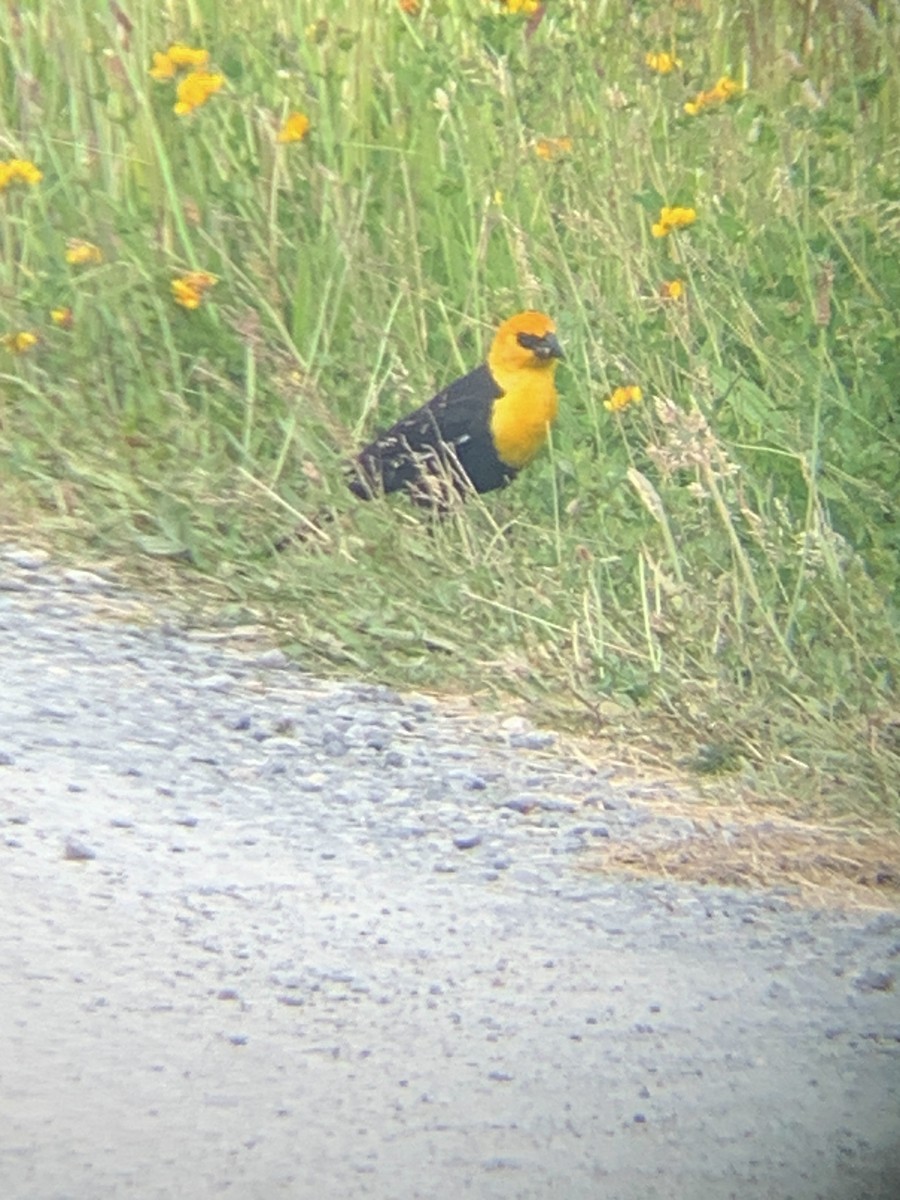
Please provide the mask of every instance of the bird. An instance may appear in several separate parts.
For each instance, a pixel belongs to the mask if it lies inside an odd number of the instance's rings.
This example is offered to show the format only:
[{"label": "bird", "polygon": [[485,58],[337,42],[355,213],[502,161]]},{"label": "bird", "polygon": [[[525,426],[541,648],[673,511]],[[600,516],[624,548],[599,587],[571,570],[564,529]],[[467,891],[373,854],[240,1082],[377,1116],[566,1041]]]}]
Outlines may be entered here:
[{"label": "bird", "polygon": [[472,492],[482,494],[505,486],[534,458],[544,444],[559,407],[554,376],[563,354],[554,321],[541,311],[527,310],[505,320],[497,330],[485,362],[444,388],[425,404],[409,413],[359,451],[351,464],[348,486],[357,497],[366,501],[388,493],[405,491],[414,503],[441,512],[447,511],[455,495],[463,498]]}]

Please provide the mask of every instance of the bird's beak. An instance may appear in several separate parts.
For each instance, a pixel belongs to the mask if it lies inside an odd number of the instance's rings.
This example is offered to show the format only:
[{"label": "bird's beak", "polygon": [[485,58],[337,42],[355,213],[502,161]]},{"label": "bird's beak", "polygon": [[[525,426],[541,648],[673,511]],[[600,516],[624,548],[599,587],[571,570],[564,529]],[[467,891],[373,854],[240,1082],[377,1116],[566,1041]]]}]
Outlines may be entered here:
[{"label": "bird's beak", "polygon": [[549,333],[542,337],[539,349],[537,351],[538,357],[545,359],[552,358],[563,359],[565,356],[562,348],[554,333]]}]

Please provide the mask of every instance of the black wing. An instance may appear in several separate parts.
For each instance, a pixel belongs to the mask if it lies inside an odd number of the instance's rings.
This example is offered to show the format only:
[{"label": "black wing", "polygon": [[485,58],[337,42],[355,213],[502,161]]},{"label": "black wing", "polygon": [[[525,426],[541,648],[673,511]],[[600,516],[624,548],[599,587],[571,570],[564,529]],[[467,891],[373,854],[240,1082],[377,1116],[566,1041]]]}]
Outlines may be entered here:
[{"label": "black wing", "polygon": [[350,488],[359,498],[368,499],[377,494],[405,489],[423,503],[434,503],[433,490],[428,485],[433,477],[451,478],[458,491],[470,486],[481,493],[506,484],[516,474],[515,470],[503,464],[496,455],[490,431],[490,416],[494,403],[503,393],[485,364],[449,385],[426,404],[401,419],[362,450],[356,458]]}]

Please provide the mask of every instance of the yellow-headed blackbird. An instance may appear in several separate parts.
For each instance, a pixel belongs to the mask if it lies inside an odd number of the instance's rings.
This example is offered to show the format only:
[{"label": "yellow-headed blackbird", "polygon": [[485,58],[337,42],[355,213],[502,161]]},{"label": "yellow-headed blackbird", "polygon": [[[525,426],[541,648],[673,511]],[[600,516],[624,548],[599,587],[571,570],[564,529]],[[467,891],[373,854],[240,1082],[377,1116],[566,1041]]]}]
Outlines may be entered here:
[{"label": "yellow-headed blackbird", "polygon": [[552,319],[538,311],[526,311],[509,318],[499,327],[485,363],[448,385],[423,406],[407,415],[361,450],[354,461],[350,489],[359,497],[366,500],[381,494],[405,489],[416,503],[436,508],[445,508],[451,489],[460,495],[472,490],[481,494],[506,485],[539,451],[557,414],[558,398],[553,376],[563,354]]}]

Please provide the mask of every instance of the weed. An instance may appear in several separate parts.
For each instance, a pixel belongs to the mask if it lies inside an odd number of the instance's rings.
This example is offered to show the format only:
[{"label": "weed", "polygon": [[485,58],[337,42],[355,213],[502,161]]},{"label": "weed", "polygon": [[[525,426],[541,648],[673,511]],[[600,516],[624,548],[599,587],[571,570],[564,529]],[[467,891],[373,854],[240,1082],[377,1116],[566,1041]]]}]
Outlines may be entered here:
[{"label": "weed", "polygon": [[[41,1],[0,10],[0,336],[0,497],[7,520],[79,553],[159,566],[158,576],[197,596],[215,579],[224,612],[269,620],[312,670],[346,670],[411,686],[520,696],[538,720],[567,723],[807,810],[839,806],[897,816],[897,558],[900,227],[896,10],[827,4],[650,5],[554,0],[534,12],[476,0],[184,3],[153,7]],[[362,440],[480,361],[496,320],[528,305],[553,313],[569,356],[552,450],[505,493],[473,502],[437,527],[399,502],[357,505],[345,490],[342,465]]]}]

